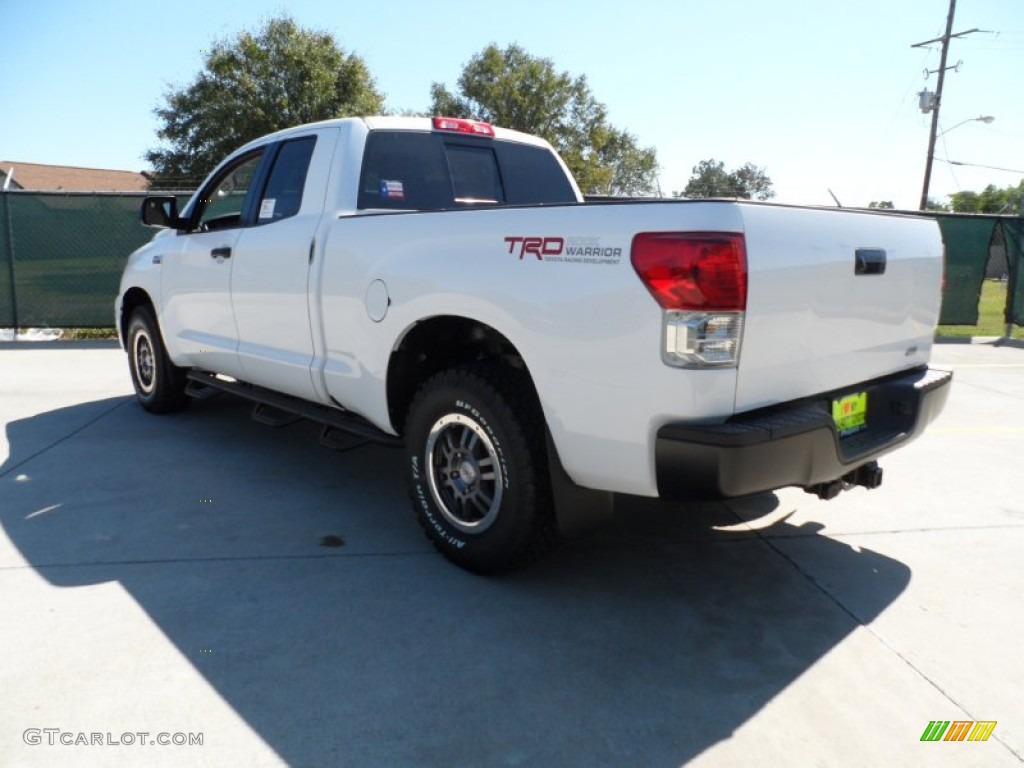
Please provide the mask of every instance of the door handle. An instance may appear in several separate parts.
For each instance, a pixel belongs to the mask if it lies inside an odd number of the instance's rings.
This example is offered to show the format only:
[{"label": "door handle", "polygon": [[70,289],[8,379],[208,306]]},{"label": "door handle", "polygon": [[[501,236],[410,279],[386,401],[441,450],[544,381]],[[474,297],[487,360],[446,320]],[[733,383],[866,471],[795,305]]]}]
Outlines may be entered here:
[{"label": "door handle", "polygon": [[884,274],[886,270],[887,257],[885,249],[876,248],[857,248],[855,251],[855,275],[861,275]]},{"label": "door handle", "polygon": [[211,250],[210,255],[214,258],[224,258],[226,259],[231,257],[232,251],[231,247],[219,247]]}]

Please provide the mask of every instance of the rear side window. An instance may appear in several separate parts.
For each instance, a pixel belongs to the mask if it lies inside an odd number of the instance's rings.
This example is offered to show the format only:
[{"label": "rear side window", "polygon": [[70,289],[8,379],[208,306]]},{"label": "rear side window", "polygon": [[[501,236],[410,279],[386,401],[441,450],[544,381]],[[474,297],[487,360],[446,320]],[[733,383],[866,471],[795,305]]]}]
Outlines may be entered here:
[{"label": "rear side window", "polygon": [[470,139],[437,133],[400,131],[374,131],[367,139],[358,199],[359,209],[437,210],[484,205],[558,203],[576,203],[575,193],[555,157],[549,150],[533,146],[485,139]]},{"label": "rear side window", "polygon": [[312,136],[285,142],[279,149],[257,210],[258,224],[264,224],[296,215],[301,207],[303,192],[312,154],[315,147],[316,138]]}]

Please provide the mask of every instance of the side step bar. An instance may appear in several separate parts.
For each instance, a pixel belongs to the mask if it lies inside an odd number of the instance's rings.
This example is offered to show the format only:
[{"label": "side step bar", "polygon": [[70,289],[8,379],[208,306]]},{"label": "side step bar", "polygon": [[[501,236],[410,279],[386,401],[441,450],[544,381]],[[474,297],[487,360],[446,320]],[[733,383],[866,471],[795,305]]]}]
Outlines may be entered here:
[{"label": "side step bar", "polygon": [[289,411],[285,411],[261,402],[256,402],[251,413],[251,418],[259,423],[275,428],[281,428],[292,424],[302,420],[302,417]]},{"label": "side step bar", "polygon": [[[269,409],[284,412],[292,416],[307,419],[325,425],[320,439],[324,444],[337,450],[344,450],[369,441],[396,447],[403,445],[402,439],[383,431],[356,415],[339,409],[329,408],[275,392],[255,385],[221,379],[210,373],[193,370],[187,373],[189,382],[186,392],[193,397],[204,398],[209,396],[207,388],[236,395],[257,403],[252,416],[258,421],[273,426],[284,426],[298,419],[289,417],[276,418],[269,413]],[[347,433],[362,440],[340,440],[329,433],[336,430]]]}]

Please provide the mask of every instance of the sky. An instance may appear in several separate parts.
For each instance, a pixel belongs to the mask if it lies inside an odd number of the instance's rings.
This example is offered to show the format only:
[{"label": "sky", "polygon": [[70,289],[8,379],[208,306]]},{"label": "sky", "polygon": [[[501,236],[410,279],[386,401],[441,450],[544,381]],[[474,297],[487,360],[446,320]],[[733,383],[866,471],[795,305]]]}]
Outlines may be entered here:
[{"label": "sky", "polygon": [[[111,0],[0,0],[0,160],[131,170],[145,170],[144,151],[159,145],[155,110],[171,87],[190,83],[203,67],[203,51],[215,40],[258,28],[265,19],[287,12],[302,26],[332,32],[344,50],[364,58],[390,110],[426,110],[432,81],[454,86],[465,62],[487,45],[517,43],[532,55],[551,59],[558,70],[586,76],[594,96],[607,106],[610,122],[657,150],[663,194],[684,188],[695,164],[713,157],[732,169],[749,161],[766,169],[781,203],[834,205],[829,189],[844,206],[863,206],[874,200],[890,200],[901,208],[916,208],[921,194],[931,117],[920,112],[917,93],[936,84],[939,49],[910,46],[943,35],[949,0],[520,0],[516,2],[399,0],[367,2],[344,0],[263,0],[157,3]],[[946,76],[930,195],[942,201],[952,192],[1015,184],[1024,178],[1024,0],[958,0],[953,31],[984,30],[952,41],[948,65],[962,64]],[[993,115],[990,125],[972,119]]]}]

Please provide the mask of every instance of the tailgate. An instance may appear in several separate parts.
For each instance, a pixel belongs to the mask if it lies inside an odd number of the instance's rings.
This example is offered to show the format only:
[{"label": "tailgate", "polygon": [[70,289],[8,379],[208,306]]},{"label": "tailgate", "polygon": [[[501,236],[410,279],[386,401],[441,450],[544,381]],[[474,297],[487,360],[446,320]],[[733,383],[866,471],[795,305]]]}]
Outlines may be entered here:
[{"label": "tailgate", "polygon": [[749,276],[747,308],[738,372],[735,410],[739,412],[834,390],[927,363],[939,311],[943,247],[937,222],[931,219],[838,210],[742,205]]}]

